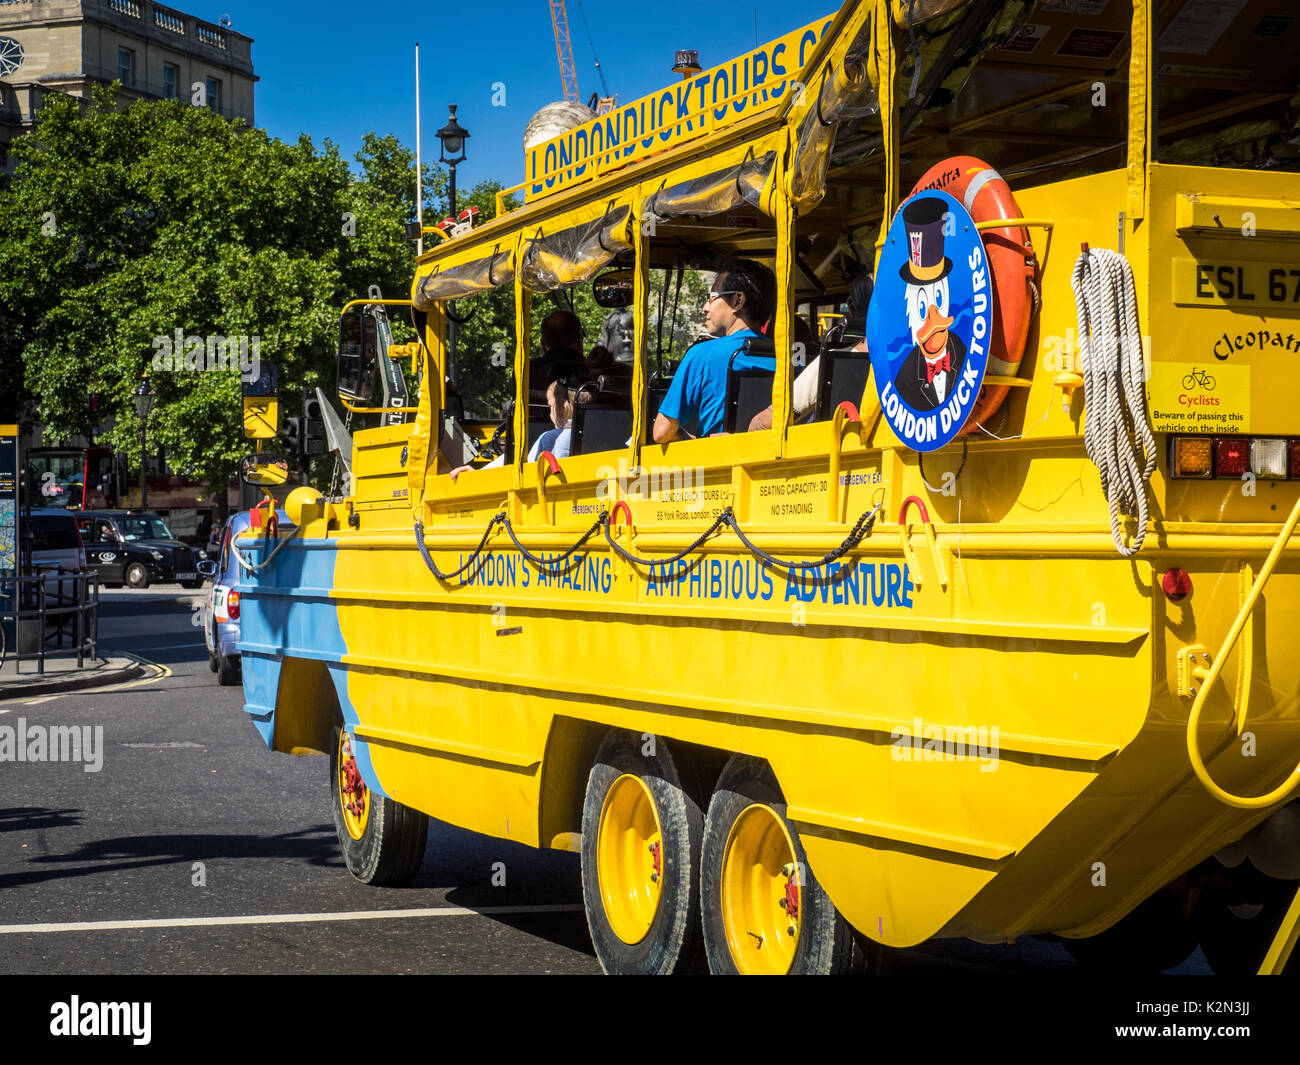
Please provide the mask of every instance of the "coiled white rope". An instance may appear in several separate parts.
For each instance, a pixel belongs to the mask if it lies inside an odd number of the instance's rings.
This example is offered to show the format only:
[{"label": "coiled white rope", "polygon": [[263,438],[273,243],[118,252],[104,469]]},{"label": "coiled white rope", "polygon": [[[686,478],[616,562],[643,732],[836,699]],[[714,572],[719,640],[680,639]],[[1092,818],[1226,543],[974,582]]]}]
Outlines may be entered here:
[{"label": "coiled white rope", "polygon": [[[1072,279],[1078,317],[1079,346],[1086,404],[1084,440],[1087,454],[1097,467],[1109,505],[1113,541],[1121,556],[1134,557],[1143,545],[1149,513],[1145,486],[1156,466],[1155,441],[1146,417],[1142,341],[1136,306],[1136,293],[1131,268],[1123,254],[1107,249],[1085,249],[1076,262]],[[1136,516],[1137,529],[1132,545],[1125,545],[1120,523],[1120,511]]]}]

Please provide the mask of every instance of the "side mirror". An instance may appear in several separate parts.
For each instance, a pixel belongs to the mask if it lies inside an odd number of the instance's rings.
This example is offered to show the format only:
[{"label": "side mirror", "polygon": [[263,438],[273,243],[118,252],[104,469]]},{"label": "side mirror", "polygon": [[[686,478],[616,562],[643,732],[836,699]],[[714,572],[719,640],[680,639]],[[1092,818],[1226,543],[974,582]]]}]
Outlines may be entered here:
[{"label": "side mirror", "polygon": [[209,578],[215,578],[217,570],[217,566],[215,562],[211,560],[202,560],[197,563],[196,567],[197,571],[201,576]]},{"label": "side mirror", "polygon": [[245,456],[240,465],[240,479],[247,484],[262,487],[284,485],[289,479],[288,463],[284,455],[269,453],[254,453]]},{"label": "side mirror", "polygon": [[595,279],[592,284],[593,300],[601,307],[607,309],[621,309],[631,306],[634,301],[634,275],[631,269],[618,269],[609,271]]},{"label": "side mirror", "polygon": [[379,406],[376,396],[379,367],[379,340],[377,323],[373,315],[364,313],[364,308],[341,314],[340,322],[339,346],[337,356],[337,390],[339,395],[356,406]]}]

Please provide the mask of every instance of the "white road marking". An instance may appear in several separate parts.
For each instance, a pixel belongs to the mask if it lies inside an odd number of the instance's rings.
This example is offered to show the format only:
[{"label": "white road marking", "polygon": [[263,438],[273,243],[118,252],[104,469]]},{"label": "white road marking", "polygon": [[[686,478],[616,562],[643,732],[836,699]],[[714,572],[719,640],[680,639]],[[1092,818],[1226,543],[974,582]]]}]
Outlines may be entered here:
[{"label": "white road marking", "polygon": [[496,906],[473,909],[451,906],[407,909],[286,914],[240,915],[211,917],[144,919],[116,921],[55,923],[18,925],[0,925],[0,934],[40,934],[56,932],[74,932],[139,929],[285,924],[484,915],[482,916],[574,912],[583,910],[579,903],[524,906]]},{"label": "white road marking", "polygon": [[[201,646],[205,643],[201,636],[199,638],[177,642],[150,642],[146,644],[133,644],[133,646],[141,646],[144,650],[152,652],[157,649],[168,649]],[[108,652],[112,654],[120,654],[125,655],[131,653],[121,649],[108,648]]]},{"label": "white road marking", "polygon": [[60,695],[49,695],[44,697],[40,697],[25,701],[23,705],[34,705],[55,699],[60,698]]}]

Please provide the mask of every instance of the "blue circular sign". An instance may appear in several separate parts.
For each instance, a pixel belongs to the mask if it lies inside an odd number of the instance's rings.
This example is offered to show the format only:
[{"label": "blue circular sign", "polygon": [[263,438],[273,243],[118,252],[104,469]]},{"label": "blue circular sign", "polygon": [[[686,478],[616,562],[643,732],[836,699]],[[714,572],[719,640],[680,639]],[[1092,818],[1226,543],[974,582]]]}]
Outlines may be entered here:
[{"label": "blue circular sign", "polygon": [[910,448],[926,453],[944,446],[960,431],[973,411],[985,373],[993,325],[991,274],[982,241],[967,210],[949,194],[933,189],[906,200],[891,223],[879,262],[867,322],[868,347],[883,414],[895,434]]}]

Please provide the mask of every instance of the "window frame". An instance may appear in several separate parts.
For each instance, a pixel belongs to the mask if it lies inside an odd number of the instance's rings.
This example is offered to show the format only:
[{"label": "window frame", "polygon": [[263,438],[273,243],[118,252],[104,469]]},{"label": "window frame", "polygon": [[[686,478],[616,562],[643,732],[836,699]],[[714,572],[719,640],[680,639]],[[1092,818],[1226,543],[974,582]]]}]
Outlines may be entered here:
[{"label": "window frame", "polygon": [[132,89],[136,87],[136,55],[135,50],[118,45],[118,79],[123,88],[128,88]]}]

